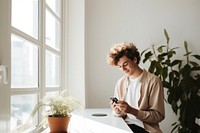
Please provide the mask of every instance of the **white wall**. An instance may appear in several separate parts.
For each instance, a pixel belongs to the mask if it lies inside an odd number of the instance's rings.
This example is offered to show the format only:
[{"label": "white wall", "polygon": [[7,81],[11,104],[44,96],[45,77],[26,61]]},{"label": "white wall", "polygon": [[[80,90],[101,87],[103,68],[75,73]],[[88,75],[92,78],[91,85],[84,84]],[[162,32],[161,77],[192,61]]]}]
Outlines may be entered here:
[{"label": "white wall", "polygon": [[85,107],[86,101],[86,95],[85,90],[86,92],[85,85],[85,17],[84,19],[85,11],[85,5],[84,0],[67,0],[69,1],[65,1],[68,10],[66,12],[66,19],[69,20],[66,24],[66,29],[64,30],[68,31],[68,33],[65,38],[65,41],[70,45],[67,45],[67,51],[66,55],[67,55],[66,59],[67,63],[67,81],[66,85],[72,95],[78,98],[82,103]]},{"label": "white wall", "polygon": [[[184,40],[188,41],[190,49],[195,53],[199,53],[200,31],[200,0],[153,0],[149,1],[145,0],[85,0],[85,21],[85,34],[83,35],[85,39],[84,43],[85,45],[83,49],[80,42],[82,50],[86,53],[84,54],[85,66],[85,78],[86,107],[94,108],[101,107],[109,107],[109,96],[113,95],[114,87],[117,80],[122,74],[117,68],[113,68],[106,63],[106,56],[112,44],[127,41],[135,43],[141,52],[153,43],[160,43],[165,41],[163,31],[166,28],[171,38],[171,46],[173,47],[180,46],[181,48]],[[176,119],[169,106],[170,105],[166,105],[166,119],[161,123],[161,127],[164,133],[168,133],[172,129],[171,125]],[[147,68],[146,64],[141,64],[142,67]],[[82,69],[80,65],[76,69]],[[73,65],[79,65],[77,62]],[[74,71],[71,68],[70,71]]]}]

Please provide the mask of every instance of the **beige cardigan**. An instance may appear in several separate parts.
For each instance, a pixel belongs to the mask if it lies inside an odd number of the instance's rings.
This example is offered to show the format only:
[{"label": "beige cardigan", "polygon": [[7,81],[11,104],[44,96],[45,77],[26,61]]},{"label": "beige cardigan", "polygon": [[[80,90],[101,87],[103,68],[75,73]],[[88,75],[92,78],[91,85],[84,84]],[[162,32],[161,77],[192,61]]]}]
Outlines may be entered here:
[{"label": "beige cardigan", "polygon": [[[163,120],[165,116],[164,101],[164,92],[162,84],[159,78],[156,76],[150,73],[149,73],[145,70],[144,69],[143,74],[140,80],[141,86],[140,93],[140,97],[138,103],[139,110],[138,111],[137,119],[143,121],[144,126],[145,130],[146,130],[151,133],[162,133],[162,132],[159,127],[159,124],[157,124]],[[115,97],[116,95],[119,99],[124,100],[127,90],[129,83],[129,79],[127,76],[123,76],[117,83],[115,89]]]}]

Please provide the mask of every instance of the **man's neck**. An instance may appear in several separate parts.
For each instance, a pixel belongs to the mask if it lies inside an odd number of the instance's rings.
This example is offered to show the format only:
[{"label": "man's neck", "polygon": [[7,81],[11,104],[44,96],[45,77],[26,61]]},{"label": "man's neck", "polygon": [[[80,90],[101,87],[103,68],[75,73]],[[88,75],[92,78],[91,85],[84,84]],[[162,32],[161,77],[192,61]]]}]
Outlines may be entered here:
[{"label": "man's neck", "polygon": [[143,70],[144,69],[142,69],[138,66],[136,71],[135,71],[133,75],[130,76],[130,78],[136,78],[142,74]]}]

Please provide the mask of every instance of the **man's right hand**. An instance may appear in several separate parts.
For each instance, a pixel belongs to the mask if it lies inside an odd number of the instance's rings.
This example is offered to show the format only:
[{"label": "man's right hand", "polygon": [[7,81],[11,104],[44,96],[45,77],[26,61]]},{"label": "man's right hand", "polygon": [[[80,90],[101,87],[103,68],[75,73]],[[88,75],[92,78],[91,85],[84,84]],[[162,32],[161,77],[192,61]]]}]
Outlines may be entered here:
[{"label": "man's right hand", "polygon": [[116,113],[117,114],[121,114],[121,110],[119,108],[116,104],[115,102],[111,101],[110,103],[111,107]]}]

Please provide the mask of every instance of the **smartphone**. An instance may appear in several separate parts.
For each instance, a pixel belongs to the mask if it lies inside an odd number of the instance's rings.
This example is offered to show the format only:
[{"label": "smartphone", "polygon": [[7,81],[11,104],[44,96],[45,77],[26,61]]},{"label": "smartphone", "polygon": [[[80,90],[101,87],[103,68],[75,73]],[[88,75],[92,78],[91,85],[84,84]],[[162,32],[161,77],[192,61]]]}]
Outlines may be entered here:
[{"label": "smartphone", "polygon": [[116,103],[118,102],[118,99],[115,97],[110,97],[111,100]]}]

